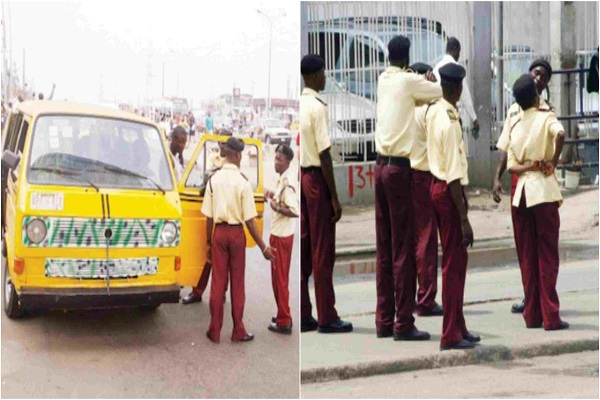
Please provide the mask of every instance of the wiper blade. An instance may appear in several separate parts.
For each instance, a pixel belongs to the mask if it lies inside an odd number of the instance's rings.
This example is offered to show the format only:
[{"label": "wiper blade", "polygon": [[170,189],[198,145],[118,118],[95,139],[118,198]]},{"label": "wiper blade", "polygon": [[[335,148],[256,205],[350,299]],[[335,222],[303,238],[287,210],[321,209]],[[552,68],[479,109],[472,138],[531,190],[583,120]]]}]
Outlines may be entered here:
[{"label": "wiper blade", "polygon": [[139,178],[144,179],[150,182],[160,191],[164,194],[166,193],[164,189],[157,183],[152,179],[151,178],[126,169],[120,168],[115,166],[103,165],[102,168],[111,172],[113,172],[128,176],[136,177]]},{"label": "wiper blade", "polygon": [[31,167],[30,170],[33,171],[40,171],[54,173],[60,175],[73,177],[80,178],[85,181],[93,188],[99,193],[99,187],[92,182],[88,179],[82,176],[81,175],[81,171],[66,169],[61,168],[39,167]]}]

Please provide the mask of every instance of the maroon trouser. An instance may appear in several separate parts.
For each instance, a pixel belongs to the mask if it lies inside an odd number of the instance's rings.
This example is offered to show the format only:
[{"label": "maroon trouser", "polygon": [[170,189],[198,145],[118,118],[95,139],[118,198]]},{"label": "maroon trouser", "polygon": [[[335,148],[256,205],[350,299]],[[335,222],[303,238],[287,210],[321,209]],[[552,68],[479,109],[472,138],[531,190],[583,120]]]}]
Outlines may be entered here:
[{"label": "maroon trouser", "polygon": [[335,296],[332,279],[335,256],[335,224],[333,220],[333,208],[331,204],[331,196],[321,169],[317,168],[310,168],[301,170],[301,313],[301,318],[311,317],[312,309],[308,288],[309,277],[314,273],[315,294],[318,318],[318,325],[323,326],[336,321],[338,316],[335,306]]},{"label": "maroon trouser", "polygon": [[421,171],[413,169],[411,187],[414,211],[415,243],[415,257],[417,269],[418,284],[417,299],[417,312],[419,315],[423,313],[431,312],[436,305],[437,283],[437,263],[438,259],[437,250],[438,243],[437,224],[434,206],[431,199],[431,188],[433,177],[430,172]]},{"label": "maroon trouser", "polygon": [[286,326],[290,325],[292,321],[289,304],[289,274],[294,236],[281,237],[270,235],[270,246],[276,249],[275,256],[275,261],[272,265],[272,286],[278,310],[276,320],[277,326]]},{"label": "maroon trouser", "polygon": [[525,295],[525,306],[523,314],[527,327],[538,327],[542,325],[547,329],[557,328],[561,322],[559,314],[559,300],[556,288],[559,266],[558,240],[559,236],[560,220],[557,203],[544,203],[527,208],[525,204],[525,189],[523,192],[519,206],[516,210],[516,229],[520,231],[519,238],[522,250],[521,271]]},{"label": "maroon trouser", "polygon": [[210,276],[211,268],[211,264],[205,264],[205,266],[199,280],[198,284],[194,287],[192,289],[195,294],[200,297],[202,296],[208,284],[208,283]]},{"label": "maroon trouser", "polygon": [[414,237],[413,204],[411,196],[411,167],[402,167],[394,165],[385,165],[377,164],[375,170],[376,251],[377,256],[376,275],[377,302],[376,313],[376,328],[378,332],[387,333],[392,331],[397,334],[401,334],[411,330],[414,326],[413,312],[415,308],[416,282],[416,267],[414,257]]},{"label": "maroon trouser", "polygon": [[518,180],[518,174],[511,174],[511,195],[510,199],[511,203],[511,216],[512,220],[514,237],[515,241],[515,246],[519,264],[521,264],[522,257],[521,252],[521,241],[519,237],[520,232],[516,227],[516,213],[517,207],[512,206],[512,203],[514,196]]},{"label": "maroon trouser", "polygon": [[231,226],[218,224],[214,229],[212,245],[212,275],[209,306],[211,314],[211,320],[209,328],[209,333],[212,340],[218,343],[223,322],[223,300],[227,287],[229,276],[231,280],[231,300],[233,324],[232,340],[240,340],[247,334],[243,321],[243,317],[245,298],[245,266],[246,238],[242,225]]},{"label": "maroon trouser", "polygon": [[442,261],[442,290],[443,326],[441,340],[441,346],[451,346],[460,342],[468,332],[463,313],[464,294],[468,256],[466,247],[462,245],[463,238],[459,213],[452,199],[449,187],[446,182],[435,179],[431,192],[432,201],[435,207],[443,254]]}]

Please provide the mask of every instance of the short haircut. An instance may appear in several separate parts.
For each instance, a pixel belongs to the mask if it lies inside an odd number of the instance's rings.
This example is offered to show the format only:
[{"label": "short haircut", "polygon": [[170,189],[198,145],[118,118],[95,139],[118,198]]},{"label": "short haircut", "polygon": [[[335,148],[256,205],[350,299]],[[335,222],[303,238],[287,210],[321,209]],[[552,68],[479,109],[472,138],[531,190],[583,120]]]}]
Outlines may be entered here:
[{"label": "short haircut", "polygon": [[187,138],[187,132],[183,127],[178,125],[173,130],[171,134],[171,137],[174,138],[181,135]]},{"label": "short haircut", "polygon": [[390,61],[398,61],[408,59],[411,43],[408,37],[400,35],[392,38],[388,44],[388,52]]},{"label": "short haircut", "polygon": [[294,153],[292,149],[287,145],[282,143],[277,146],[275,151],[277,152],[281,152],[289,161],[293,160],[294,157]]},{"label": "short haircut", "polygon": [[450,51],[459,50],[461,49],[461,46],[459,40],[455,37],[449,37],[447,41],[446,49],[446,53],[449,53]]},{"label": "short haircut", "polygon": [[513,86],[513,94],[517,103],[521,108],[521,109],[525,110],[535,105],[535,100],[538,94],[536,88],[534,79],[528,74],[524,74],[516,80]]}]

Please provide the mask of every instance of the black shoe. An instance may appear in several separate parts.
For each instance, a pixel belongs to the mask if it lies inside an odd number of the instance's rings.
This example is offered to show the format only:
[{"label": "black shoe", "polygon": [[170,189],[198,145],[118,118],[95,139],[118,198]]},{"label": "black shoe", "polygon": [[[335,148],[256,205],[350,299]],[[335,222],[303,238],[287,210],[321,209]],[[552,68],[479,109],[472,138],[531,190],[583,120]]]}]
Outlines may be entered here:
[{"label": "black shoe", "polygon": [[569,323],[565,321],[561,321],[560,325],[554,328],[549,328],[551,329],[545,328],[545,330],[564,330],[569,328]]},{"label": "black shoe", "polygon": [[377,331],[377,338],[385,338],[392,337],[393,335],[393,331],[394,330],[391,329],[387,330]]},{"label": "black shoe", "polygon": [[415,326],[411,330],[401,334],[394,333],[393,337],[395,341],[425,341],[430,339],[430,334],[427,332],[418,330]]},{"label": "black shoe", "polygon": [[525,300],[523,299],[521,303],[517,303],[513,304],[511,308],[511,312],[516,314],[523,313],[525,305]]},{"label": "black shoe", "polygon": [[345,333],[350,332],[354,329],[352,323],[343,321],[339,318],[338,320],[328,325],[318,327],[318,332],[323,333]]},{"label": "black shoe", "polygon": [[417,313],[419,314],[417,315],[426,317],[429,316],[443,316],[443,311],[442,307],[437,304],[429,311],[423,311]]},{"label": "black shoe", "polygon": [[254,339],[254,335],[251,333],[247,333],[243,338],[239,339],[232,339],[233,342],[246,342],[251,341]]},{"label": "black shoe", "polygon": [[463,340],[453,345],[447,346],[441,346],[440,344],[440,350],[450,350],[454,349],[459,350],[464,350],[471,349],[475,347],[475,343],[467,341],[468,340]]},{"label": "black shoe", "polygon": [[305,332],[317,330],[318,328],[318,321],[311,316],[309,317],[305,317],[301,319],[301,332]]},{"label": "black shoe", "polygon": [[284,326],[280,326],[278,325],[274,322],[273,322],[269,325],[268,329],[273,332],[282,334],[291,335],[292,333],[292,326],[291,322],[289,325]]},{"label": "black shoe", "polygon": [[194,291],[192,291],[186,296],[182,299],[182,304],[186,305],[189,304],[200,302],[202,302],[202,297],[197,295],[196,295]]},{"label": "black shoe", "polygon": [[474,343],[480,342],[481,339],[479,335],[475,335],[470,333],[468,333],[462,337],[466,341]]}]

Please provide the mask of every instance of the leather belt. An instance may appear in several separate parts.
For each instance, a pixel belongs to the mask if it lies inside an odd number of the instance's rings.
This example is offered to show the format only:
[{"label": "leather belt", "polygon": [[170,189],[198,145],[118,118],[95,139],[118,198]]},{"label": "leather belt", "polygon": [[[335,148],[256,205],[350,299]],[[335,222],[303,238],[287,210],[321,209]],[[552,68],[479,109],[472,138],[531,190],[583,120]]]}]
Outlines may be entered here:
[{"label": "leather belt", "polygon": [[216,226],[228,226],[233,227],[242,226],[241,222],[240,224],[229,224],[226,222],[219,222],[221,223],[217,223]]},{"label": "leather belt", "polygon": [[321,167],[312,166],[310,167],[301,167],[301,172],[310,173],[312,173],[321,171]]},{"label": "leather belt", "polygon": [[411,168],[410,159],[403,157],[393,157],[383,156],[378,154],[376,159],[376,163],[379,165],[392,165],[400,167],[404,167]]}]

